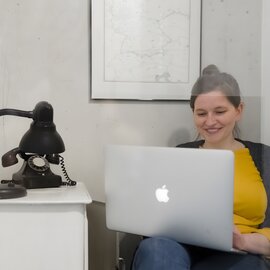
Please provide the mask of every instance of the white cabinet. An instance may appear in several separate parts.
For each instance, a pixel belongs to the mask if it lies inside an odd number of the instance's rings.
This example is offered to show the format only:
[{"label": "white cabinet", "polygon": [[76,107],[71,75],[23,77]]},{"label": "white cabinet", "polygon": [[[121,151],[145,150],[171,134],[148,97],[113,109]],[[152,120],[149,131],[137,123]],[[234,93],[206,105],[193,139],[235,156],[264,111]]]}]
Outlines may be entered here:
[{"label": "white cabinet", "polygon": [[83,183],[77,183],[77,186],[42,189],[35,189],[27,190],[27,196],[22,198],[12,199],[0,200],[0,269],[13,270],[84,270],[88,269],[88,224],[86,212],[86,207],[92,200]]}]

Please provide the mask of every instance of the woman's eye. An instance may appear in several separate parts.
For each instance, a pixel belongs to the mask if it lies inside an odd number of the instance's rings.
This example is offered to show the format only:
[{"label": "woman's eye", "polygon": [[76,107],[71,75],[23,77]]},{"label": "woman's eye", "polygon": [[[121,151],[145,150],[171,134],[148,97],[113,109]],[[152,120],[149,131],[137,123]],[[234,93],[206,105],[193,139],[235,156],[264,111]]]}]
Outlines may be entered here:
[{"label": "woman's eye", "polygon": [[207,114],[205,113],[197,113],[197,116],[205,116]]},{"label": "woman's eye", "polygon": [[218,111],[215,113],[220,114],[222,114],[226,112],[227,111]]}]

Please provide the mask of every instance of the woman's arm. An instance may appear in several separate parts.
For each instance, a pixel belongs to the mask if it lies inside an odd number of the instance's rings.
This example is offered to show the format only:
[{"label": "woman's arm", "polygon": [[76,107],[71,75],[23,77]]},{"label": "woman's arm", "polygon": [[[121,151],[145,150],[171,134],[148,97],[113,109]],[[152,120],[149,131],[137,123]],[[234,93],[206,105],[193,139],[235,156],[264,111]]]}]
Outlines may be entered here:
[{"label": "woman's arm", "polygon": [[257,233],[253,233],[241,234],[237,228],[235,226],[233,234],[233,244],[234,248],[235,248],[246,251],[251,253],[264,255],[268,257],[269,255],[270,257],[270,242],[267,238],[267,237],[261,234]]}]

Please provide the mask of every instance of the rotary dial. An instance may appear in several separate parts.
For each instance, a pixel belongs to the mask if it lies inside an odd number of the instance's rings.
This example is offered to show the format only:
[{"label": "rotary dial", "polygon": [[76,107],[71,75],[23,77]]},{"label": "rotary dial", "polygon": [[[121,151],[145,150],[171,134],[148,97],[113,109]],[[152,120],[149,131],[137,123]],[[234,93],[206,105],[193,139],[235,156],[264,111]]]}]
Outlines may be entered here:
[{"label": "rotary dial", "polygon": [[45,172],[48,168],[49,170],[49,162],[44,158],[40,156],[36,155],[32,156],[28,159],[28,164],[30,167],[31,168],[36,171],[41,172]]}]

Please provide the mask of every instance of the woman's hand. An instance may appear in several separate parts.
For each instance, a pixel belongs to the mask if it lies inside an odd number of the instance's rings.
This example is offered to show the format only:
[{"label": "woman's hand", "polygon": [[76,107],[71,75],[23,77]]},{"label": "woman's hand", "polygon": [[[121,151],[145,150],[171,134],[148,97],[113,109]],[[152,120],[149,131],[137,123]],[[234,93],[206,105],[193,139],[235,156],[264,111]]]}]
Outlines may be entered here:
[{"label": "woman's hand", "polygon": [[233,234],[233,247],[239,250],[245,250],[245,239],[244,235],[240,233],[239,229],[234,225]]},{"label": "woman's hand", "polygon": [[237,249],[246,251],[251,253],[263,255],[268,256],[270,256],[270,242],[264,235],[257,233],[253,233],[241,234],[237,227],[235,226],[234,225],[233,236],[233,247]]}]

